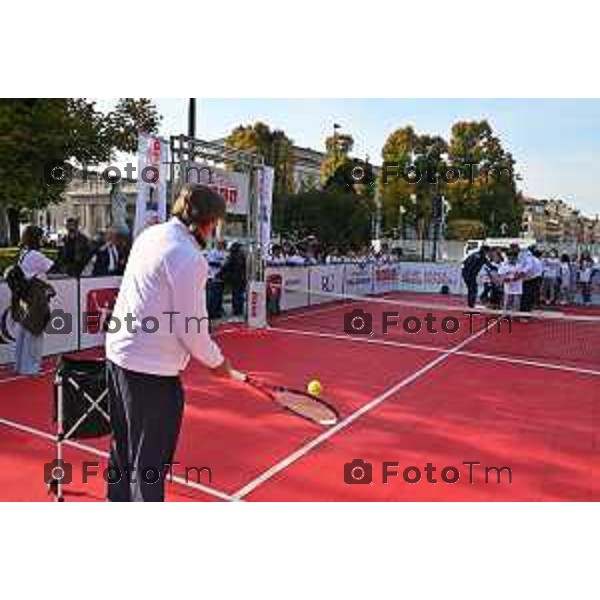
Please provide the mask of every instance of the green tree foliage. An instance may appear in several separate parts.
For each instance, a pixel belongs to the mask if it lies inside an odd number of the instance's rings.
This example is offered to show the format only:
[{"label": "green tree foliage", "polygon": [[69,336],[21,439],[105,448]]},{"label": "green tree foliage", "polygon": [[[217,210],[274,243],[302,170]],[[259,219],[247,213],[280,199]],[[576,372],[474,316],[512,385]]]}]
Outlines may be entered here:
[{"label": "green tree foliage", "polygon": [[49,165],[70,161],[76,166],[84,164],[95,164],[110,161],[116,151],[135,151],[137,144],[138,131],[155,132],[161,119],[152,103],[147,99],[124,98],[119,100],[114,110],[107,113],[99,112],[95,103],[82,98],[42,99],[3,99],[0,104],[0,209],[13,217],[12,232],[14,238],[14,219],[24,210],[43,207],[52,202],[59,202],[63,199],[64,186],[54,183],[49,186],[46,178]]},{"label": "green tree foliage", "polygon": [[382,158],[387,166],[387,176],[383,172],[379,185],[384,229],[393,229],[402,221],[403,226],[409,223],[416,227],[419,237],[423,237],[428,229],[431,218],[433,196],[439,191],[435,183],[435,174],[441,171],[445,164],[445,155],[447,151],[447,145],[443,138],[433,135],[418,135],[410,125],[394,131],[387,139],[382,151]]},{"label": "green tree foliage", "polygon": [[484,237],[485,233],[485,229],[484,224],[477,220],[459,219],[454,219],[448,222],[446,233],[447,239],[454,240],[459,240],[480,239]]},{"label": "green tree foliage", "polygon": [[293,143],[282,130],[271,130],[265,123],[258,122],[253,125],[241,125],[235,128],[225,140],[226,146],[234,149],[252,151],[262,155],[266,164],[273,167],[275,172],[274,191],[275,199],[292,192],[294,187],[294,162]]},{"label": "green tree foliage", "polygon": [[326,250],[334,248],[342,250],[359,250],[370,243],[372,219],[375,207],[372,199],[367,196],[331,190],[327,191],[312,191],[284,197],[278,205],[274,217],[274,230],[287,237],[298,240],[314,235]]},{"label": "green tree foliage", "polygon": [[321,181],[323,185],[327,186],[335,175],[348,166],[351,161],[350,156],[354,146],[354,140],[352,136],[348,134],[336,134],[325,139],[326,154],[321,164]]},{"label": "green tree foliage", "polygon": [[[522,213],[521,196],[517,190],[515,168],[515,160],[504,148],[486,120],[477,122],[460,122],[453,125],[448,151],[448,163],[463,168],[463,177],[456,182],[447,184],[446,194],[451,206],[451,210],[448,216],[449,224],[455,220],[480,222],[483,226],[485,235],[498,237],[506,224],[506,235],[515,235],[519,233]],[[464,227],[460,226],[453,229],[460,232]]]},{"label": "green tree foliage", "polygon": [[375,171],[372,165],[368,162],[353,158],[340,165],[333,175],[328,179],[323,188],[329,191],[335,191],[339,193],[347,193],[367,196],[371,198],[375,197],[377,179]]}]

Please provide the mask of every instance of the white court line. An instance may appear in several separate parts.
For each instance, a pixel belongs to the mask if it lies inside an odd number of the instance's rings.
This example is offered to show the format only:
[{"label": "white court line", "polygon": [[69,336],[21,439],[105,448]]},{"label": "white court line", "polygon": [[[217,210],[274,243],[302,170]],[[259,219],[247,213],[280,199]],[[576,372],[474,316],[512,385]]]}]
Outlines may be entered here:
[{"label": "white court line", "polygon": [[[172,481],[177,484],[195,489],[207,494],[226,501],[237,501],[239,499],[218,490],[193,481],[189,481],[173,475]],[[56,443],[56,436],[36,428],[31,427],[11,420],[0,418],[0,424]],[[85,444],[69,440],[62,442],[68,446],[90,453],[102,458],[108,458],[109,454],[106,452]]]},{"label": "white court line", "polygon": [[397,392],[415,381],[438,366],[469,343],[477,339],[486,332],[486,328],[483,329],[464,340],[459,344],[448,350],[416,371],[349,415],[334,426],[328,429],[318,436],[302,446],[234,493],[233,497],[241,500],[255,489],[285,469],[331,437],[347,427],[363,415],[371,411]]},{"label": "white court line", "polygon": [[[16,375],[11,377],[5,378],[0,378],[0,384],[12,382],[21,380],[26,379],[31,379],[32,377],[31,375]],[[43,377],[53,372],[53,370],[42,370],[38,375],[33,377],[35,379]]]},{"label": "white court line", "polygon": [[[447,353],[447,349],[433,346],[429,346],[404,342],[397,342],[389,340],[383,340],[375,338],[345,335],[322,332],[315,332],[276,327],[269,327],[268,331],[278,332],[288,334],[294,334],[304,336],[326,338],[354,342],[425,351],[441,354]],[[600,370],[590,369],[540,361],[536,361],[511,357],[506,357],[490,354],[466,351],[459,351],[454,354],[461,356],[518,365],[528,366],[587,375],[600,376]]]},{"label": "white court line", "polygon": [[311,305],[303,309],[303,311],[295,313],[291,315],[280,316],[278,315],[273,317],[277,322],[287,320],[292,320],[300,318],[305,318],[308,316],[312,316],[316,314],[320,314],[333,311],[333,310],[348,309],[348,305],[340,303],[338,305],[325,307],[321,309],[316,309],[312,308],[316,305]]}]

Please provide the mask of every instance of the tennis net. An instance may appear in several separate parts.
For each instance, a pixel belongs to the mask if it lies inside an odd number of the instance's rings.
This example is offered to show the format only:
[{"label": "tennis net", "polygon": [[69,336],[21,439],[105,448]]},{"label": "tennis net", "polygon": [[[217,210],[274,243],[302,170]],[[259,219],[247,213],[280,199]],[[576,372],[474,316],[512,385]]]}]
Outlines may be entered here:
[{"label": "tennis net", "polygon": [[351,339],[355,341],[444,353],[459,348],[459,352],[510,361],[526,363],[541,363],[550,367],[569,369],[600,375],[600,308],[560,308],[527,312],[505,312],[484,307],[468,308],[464,299],[459,296],[398,291],[389,291],[378,294],[356,295],[282,286],[268,289],[267,298],[268,323],[271,328],[296,334],[326,338]]}]

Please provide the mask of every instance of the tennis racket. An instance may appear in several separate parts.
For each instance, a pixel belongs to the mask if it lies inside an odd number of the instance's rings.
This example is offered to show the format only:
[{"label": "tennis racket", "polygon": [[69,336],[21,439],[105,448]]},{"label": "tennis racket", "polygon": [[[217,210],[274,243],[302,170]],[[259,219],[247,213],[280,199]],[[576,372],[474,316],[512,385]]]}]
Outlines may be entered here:
[{"label": "tennis racket", "polygon": [[271,385],[253,378],[243,373],[238,372],[234,378],[245,383],[254,389],[260,392],[286,409],[303,418],[323,426],[330,426],[336,424],[339,420],[339,414],[335,407],[320,398],[305,392],[281,386]]}]

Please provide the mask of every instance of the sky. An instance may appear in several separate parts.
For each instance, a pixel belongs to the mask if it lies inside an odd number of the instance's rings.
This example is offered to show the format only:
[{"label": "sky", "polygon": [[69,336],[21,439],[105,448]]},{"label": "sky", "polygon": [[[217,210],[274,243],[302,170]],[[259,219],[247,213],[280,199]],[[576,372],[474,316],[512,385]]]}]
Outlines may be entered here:
[{"label": "sky", "polygon": [[[448,139],[451,127],[456,121],[487,119],[507,150],[512,153],[517,162],[516,170],[523,178],[519,185],[526,195],[542,198],[561,198],[592,216],[600,213],[600,191],[597,180],[600,176],[600,100],[588,99],[203,99],[197,98],[197,137],[208,140],[223,137],[239,124],[251,124],[260,120],[275,128],[281,129],[298,145],[323,150],[325,137],[331,135],[334,122],[341,125],[341,132],[352,134],[355,140],[354,155],[363,158],[367,153],[373,163],[380,164],[382,148],[389,134],[398,128],[411,124],[418,133],[440,134]],[[158,109],[163,116],[161,134],[165,136],[187,132],[187,99],[173,99],[155,98]],[[97,99],[101,109],[111,108],[115,99]]]}]

